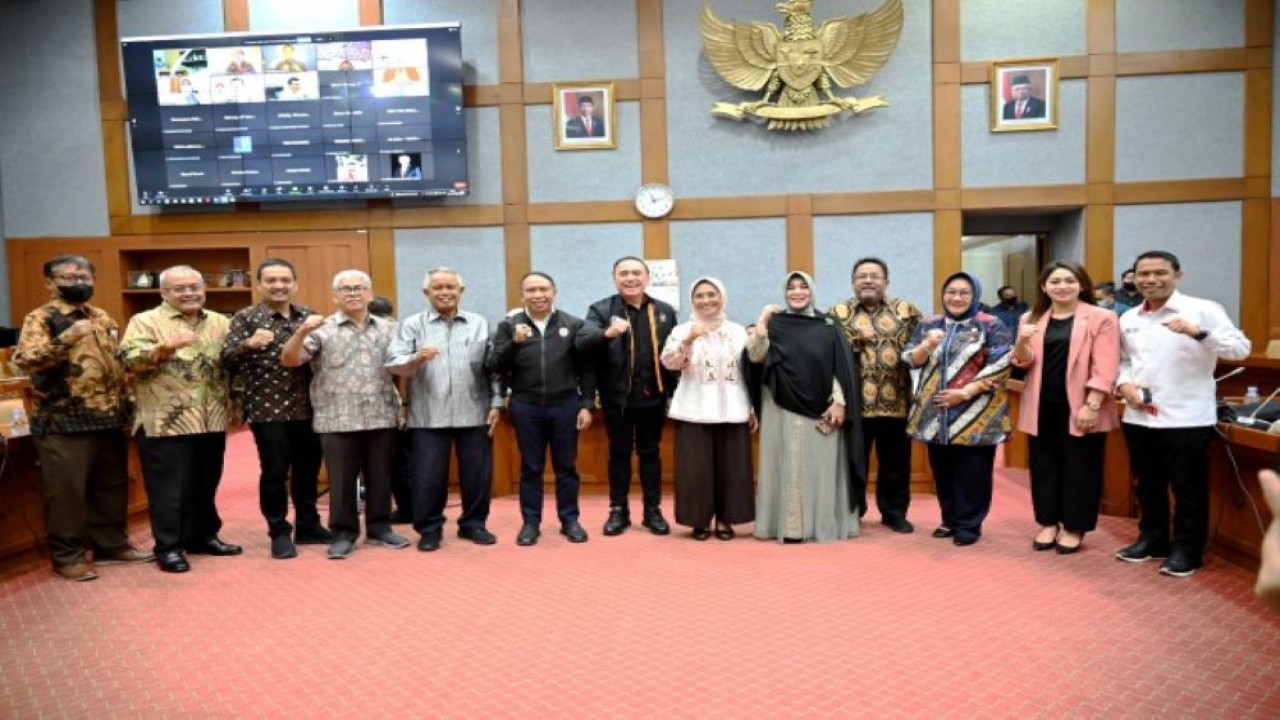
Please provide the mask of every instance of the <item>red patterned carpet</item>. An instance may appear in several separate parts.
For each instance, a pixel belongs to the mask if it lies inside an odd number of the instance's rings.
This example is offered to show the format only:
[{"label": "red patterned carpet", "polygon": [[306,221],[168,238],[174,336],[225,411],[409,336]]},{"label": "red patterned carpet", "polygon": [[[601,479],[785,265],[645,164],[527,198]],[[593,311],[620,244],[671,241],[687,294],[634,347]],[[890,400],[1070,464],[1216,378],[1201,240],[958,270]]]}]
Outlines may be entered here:
[{"label": "red patterned carpet", "polygon": [[[608,503],[596,495],[582,502],[590,543],[571,546],[548,525],[537,548],[514,546],[520,515],[514,497],[495,499],[491,523],[500,545],[482,548],[447,535],[443,550],[434,554],[361,546],[348,561],[328,561],[319,546],[303,546],[296,560],[272,561],[256,500],[256,460],[249,435],[233,438],[220,504],[226,523],[223,538],[246,546],[241,558],[194,558],[191,574],[170,577],[150,566],[101,568],[99,581],[75,584],[57,579],[40,560],[0,572],[0,718],[308,717],[887,717],[1280,717],[1280,618],[1268,616],[1253,599],[1249,574],[1212,558],[1206,571],[1187,581],[1159,576],[1154,563],[1136,566],[1112,560],[1111,551],[1130,540],[1132,524],[1108,518],[1075,557],[1031,552],[1032,523],[1024,478],[1009,472],[998,481],[994,511],[981,542],[966,549],[928,536],[939,515],[931,496],[914,498],[915,535],[900,536],[872,523],[858,539],[830,545],[787,546],[750,539],[697,542],[680,533],[662,539],[636,528],[615,539],[599,534]],[[150,546],[145,523],[135,527],[135,543]]]}]

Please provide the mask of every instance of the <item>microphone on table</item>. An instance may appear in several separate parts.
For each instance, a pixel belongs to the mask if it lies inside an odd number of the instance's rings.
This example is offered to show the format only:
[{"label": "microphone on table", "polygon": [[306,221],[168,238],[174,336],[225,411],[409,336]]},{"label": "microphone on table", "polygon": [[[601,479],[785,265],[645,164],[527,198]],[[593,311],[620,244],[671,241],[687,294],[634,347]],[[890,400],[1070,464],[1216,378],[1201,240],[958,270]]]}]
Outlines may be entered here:
[{"label": "microphone on table", "polygon": [[1239,367],[1219,377],[1214,380],[1215,383],[1219,383],[1224,380],[1242,373],[1247,369],[1244,367]]},{"label": "microphone on table", "polygon": [[1280,387],[1277,387],[1267,398],[1256,406],[1251,414],[1245,417],[1239,418],[1237,422],[1242,425],[1264,430],[1269,430],[1273,422],[1266,419],[1258,420],[1257,416],[1261,410],[1273,400],[1280,391]]}]

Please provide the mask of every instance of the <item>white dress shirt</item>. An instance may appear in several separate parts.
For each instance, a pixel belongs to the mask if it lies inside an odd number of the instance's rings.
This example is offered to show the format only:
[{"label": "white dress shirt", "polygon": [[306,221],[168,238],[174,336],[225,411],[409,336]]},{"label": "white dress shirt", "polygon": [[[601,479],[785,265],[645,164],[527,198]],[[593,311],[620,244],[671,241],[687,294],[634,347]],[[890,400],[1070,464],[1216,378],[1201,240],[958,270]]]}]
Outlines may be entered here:
[{"label": "white dress shirt", "polygon": [[[1219,304],[1210,300],[1192,297],[1175,291],[1159,310],[1149,311],[1145,302],[1120,316],[1122,339],[1118,386],[1131,382],[1150,389],[1154,415],[1143,408],[1125,408],[1123,422],[1154,428],[1204,427],[1216,424],[1216,389],[1213,375],[1218,358],[1238,360],[1248,357],[1252,343],[1233,323]],[[1201,341],[1168,329],[1162,324],[1175,317],[1182,317],[1209,334]]]}]

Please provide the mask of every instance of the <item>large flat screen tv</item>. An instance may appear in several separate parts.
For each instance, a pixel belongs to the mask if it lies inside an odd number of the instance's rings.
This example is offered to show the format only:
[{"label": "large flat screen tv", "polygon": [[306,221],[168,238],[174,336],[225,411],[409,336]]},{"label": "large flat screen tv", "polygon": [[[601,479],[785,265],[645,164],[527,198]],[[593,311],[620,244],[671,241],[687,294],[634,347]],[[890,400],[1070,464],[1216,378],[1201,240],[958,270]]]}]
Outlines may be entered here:
[{"label": "large flat screen tv", "polygon": [[323,31],[124,38],[122,48],[137,196],[140,204],[179,205],[331,199],[458,196],[468,192],[459,23]]}]

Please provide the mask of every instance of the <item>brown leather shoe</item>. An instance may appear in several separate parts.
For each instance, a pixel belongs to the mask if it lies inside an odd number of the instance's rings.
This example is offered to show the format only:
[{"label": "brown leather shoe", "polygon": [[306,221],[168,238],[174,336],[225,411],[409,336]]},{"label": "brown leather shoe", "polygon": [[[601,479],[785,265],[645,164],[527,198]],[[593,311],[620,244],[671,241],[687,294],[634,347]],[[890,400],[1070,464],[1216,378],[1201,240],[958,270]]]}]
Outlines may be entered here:
[{"label": "brown leather shoe", "polygon": [[73,563],[73,564],[54,567],[54,572],[66,580],[78,582],[90,581],[98,578],[98,574],[87,563]]},{"label": "brown leather shoe", "polygon": [[142,551],[132,547],[128,546],[118,550],[107,552],[94,552],[94,561],[100,565],[108,565],[126,563],[140,563],[151,562],[155,560],[154,553]]}]

